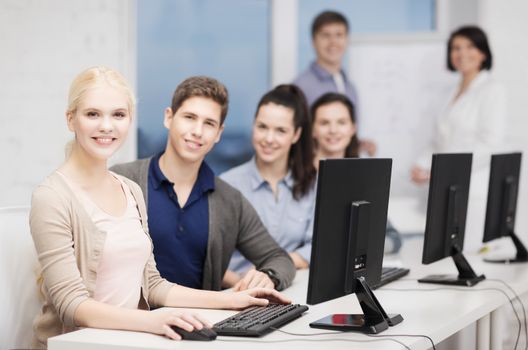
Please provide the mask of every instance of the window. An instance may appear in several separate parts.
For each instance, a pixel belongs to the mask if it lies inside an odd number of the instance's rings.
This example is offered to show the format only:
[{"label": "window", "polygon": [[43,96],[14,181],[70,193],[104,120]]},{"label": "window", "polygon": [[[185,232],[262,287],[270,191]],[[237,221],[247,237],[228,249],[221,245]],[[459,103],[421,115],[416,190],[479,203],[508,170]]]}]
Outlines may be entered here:
[{"label": "window", "polygon": [[226,126],[221,142],[215,146],[208,158],[209,163],[217,173],[243,161],[250,156],[251,148],[249,137],[256,106],[260,97],[269,89],[269,2],[265,0],[153,0],[155,1],[137,1],[138,31],[138,157],[146,157],[162,150],[166,143],[166,131],[163,125],[163,110],[170,105],[172,95],[177,85],[186,78],[195,75],[206,75],[216,78],[227,86],[230,94],[230,102]]}]

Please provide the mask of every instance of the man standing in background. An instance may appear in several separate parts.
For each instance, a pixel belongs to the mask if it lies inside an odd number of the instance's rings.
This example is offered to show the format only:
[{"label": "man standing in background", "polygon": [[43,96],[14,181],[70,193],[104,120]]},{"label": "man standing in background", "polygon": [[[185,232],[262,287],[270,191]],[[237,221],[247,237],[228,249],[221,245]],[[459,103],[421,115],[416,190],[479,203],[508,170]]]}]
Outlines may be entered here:
[{"label": "man standing in background", "polygon": [[[294,84],[300,87],[305,94],[310,107],[316,99],[328,92],[334,92],[346,95],[357,109],[358,101],[356,88],[348,78],[342,67],[343,59],[348,43],[348,37],[349,27],[348,22],[345,16],[338,12],[332,11],[324,11],[315,18],[312,24],[312,42],[316,55],[316,60],[299,76],[295,79]],[[360,151],[367,153],[370,157],[376,153],[376,145],[372,140],[360,140]]]}]

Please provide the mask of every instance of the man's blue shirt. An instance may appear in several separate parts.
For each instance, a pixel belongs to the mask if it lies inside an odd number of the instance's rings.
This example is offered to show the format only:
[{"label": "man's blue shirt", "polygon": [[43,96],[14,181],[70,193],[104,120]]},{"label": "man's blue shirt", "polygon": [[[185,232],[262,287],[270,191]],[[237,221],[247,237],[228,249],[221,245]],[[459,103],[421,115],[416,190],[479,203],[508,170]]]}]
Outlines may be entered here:
[{"label": "man's blue shirt", "polygon": [[[295,79],[294,84],[301,88],[306,97],[309,107],[320,97],[324,94],[331,92],[337,93],[337,86],[331,73],[327,71],[316,62],[314,61],[306,70]],[[344,70],[341,70],[340,74],[342,75],[345,85],[345,94],[355,106],[356,114],[358,110],[358,101],[357,90],[346,74]]]},{"label": "man's blue shirt", "polygon": [[149,169],[148,182],[148,226],[154,245],[154,254],[156,263],[161,276],[174,283],[194,288],[202,288],[203,269],[209,233],[209,220],[208,193],[214,190],[214,173],[204,161],[199,170],[198,176],[187,201],[183,207],[179,205],[177,195],[174,190],[173,185],[162,172],[159,166],[161,153],[152,158]]}]

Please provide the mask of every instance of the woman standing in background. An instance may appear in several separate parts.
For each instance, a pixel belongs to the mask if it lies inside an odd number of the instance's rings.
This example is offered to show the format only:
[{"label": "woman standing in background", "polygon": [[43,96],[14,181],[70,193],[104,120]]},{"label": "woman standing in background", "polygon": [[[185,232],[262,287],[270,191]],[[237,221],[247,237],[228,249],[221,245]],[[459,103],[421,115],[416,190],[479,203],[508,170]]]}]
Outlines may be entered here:
[{"label": "woman standing in background", "polygon": [[449,70],[458,72],[460,76],[459,84],[453,92],[441,116],[437,121],[433,141],[429,148],[419,159],[411,170],[411,180],[419,185],[428,183],[430,176],[431,153],[447,153],[468,152],[473,153],[472,172],[468,213],[466,228],[465,250],[477,251],[482,240],[486,197],[489,174],[490,157],[492,153],[499,151],[502,143],[506,119],[506,100],[504,87],[493,79],[489,72],[492,67],[492,55],[486,35],[483,30],[475,26],[465,26],[458,29],[451,34],[447,46],[447,66]]}]

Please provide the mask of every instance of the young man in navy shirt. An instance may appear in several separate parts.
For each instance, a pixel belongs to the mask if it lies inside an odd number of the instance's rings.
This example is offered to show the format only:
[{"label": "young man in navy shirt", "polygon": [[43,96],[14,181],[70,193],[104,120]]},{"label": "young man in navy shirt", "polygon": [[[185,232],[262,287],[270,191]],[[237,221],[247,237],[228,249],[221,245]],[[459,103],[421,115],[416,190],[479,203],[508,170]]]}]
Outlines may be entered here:
[{"label": "young man in navy shirt", "polygon": [[171,106],[165,109],[164,125],[168,130],[168,138],[165,150],[151,158],[115,166],[111,169],[137,182],[142,188],[148,208],[148,226],[154,245],[154,253],[157,266],[162,276],[172,282],[190,287],[215,290],[234,286],[222,282],[233,251],[237,248],[255,265],[255,269],[249,271],[237,285],[238,289],[257,287],[268,287],[282,290],[290,285],[295,275],[295,268],[289,256],[271,237],[261,222],[255,210],[239,191],[217,178],[204,160],[206,155],[221,138],[228,106],[228,92],[223,84],[209,77],[191,77],[182,82],[175,91]]}]

